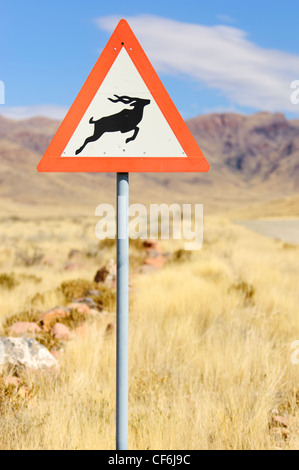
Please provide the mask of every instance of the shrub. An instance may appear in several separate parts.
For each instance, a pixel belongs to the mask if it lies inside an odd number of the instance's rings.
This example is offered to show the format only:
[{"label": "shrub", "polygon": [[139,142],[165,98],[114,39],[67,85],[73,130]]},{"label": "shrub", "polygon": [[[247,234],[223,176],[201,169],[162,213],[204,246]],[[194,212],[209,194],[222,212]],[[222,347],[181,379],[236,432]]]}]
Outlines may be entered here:
[{"label": "shrub", "polygon": [[239,281],[232,286],[232,289],[239,291],[244,297],[244,300],[248,302],[248,301],[252,301],[255,293],[255,288],[250,284],[244,281]]},{"label": "shrub", "polygon": [[191,260],[192,253],[190,251],[182,250],[184,249],[180,249],[176,251],[175,251],[172,256],[171,261],[177,263],[187,262]]},{"label": "shrub", "polygon": [[97,284],[92,281],[90,281],[82,279],[75,279],[77,280],[64,281],[60,286],[60,288],[67,301],[71,301],[74,299],[78,299],[78,298],[86,296],[90,290],[97,289]]},{"label": "shrub", "polygon": [[5,319],[3,325],[4,334],[8,335],[9,329],[10,327],[16,323],[21,322],[25,322],[34,323],[38,322],[39,316],[40,316],[40,312],[35,310],[27,310],[10,316],[6,318]]},{"label": "shrub", "polygon": [[0,275],[0,286],[2,287],[10,290],[14,288],[20,284],[21,283],[17,280],[16,279],[14,273],[8,274],[7,274],[4,273]]}]

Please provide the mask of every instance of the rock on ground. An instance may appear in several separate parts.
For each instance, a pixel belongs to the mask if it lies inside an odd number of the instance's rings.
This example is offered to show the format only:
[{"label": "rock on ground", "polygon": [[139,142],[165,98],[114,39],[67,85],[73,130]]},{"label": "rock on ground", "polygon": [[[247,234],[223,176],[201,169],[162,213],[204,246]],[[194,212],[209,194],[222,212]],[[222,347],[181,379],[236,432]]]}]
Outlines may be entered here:
[{"label": "rock on ground", "polygon": [[4,365],[8,364],[18,366],[23,366],[28,368],[37,370],[50,368],[58,366],[56,360],[45,347],[32,338],[27,338],[23,337],[19,338],[8,338],[0,336],[0,365]]},{"label": "rock on ground", "polygon": [[74,302],[69,304],[68,303],[67,308],[70,310],[74,310],[81,314],[91,315],[91,310],[89,306],[88,305],[83,303]]},{"label": "rock on ground", "polygon": [[55,339],[68,341],[68,340],[72,339],[72,334],[68,327],[63,324],[59,323],[56,323],[53,327],[51,331],[51,332]]},{"label": "rock on ground", "polygon": [[151,258],[151,257],[146,258],[146,259],[144,262],[145,265],[152,266],[159,269],[163,267],[166,261],[166,259],[163,255],[159,255],[161,256]]},{"label": "rock on ground", "polygon": [[70,312],[61,307],[57,307],[41,314],[39,318],[39,320],[45,331],[49,331],[52,321],[61,318],[65,318],[69,313]]},{"label": "rock on ground", "polygon": [[82,263],[74,262],[67,262],[64,266],[64,270],[69,271],[75,270],[79,270],[83,267]]},{"label": "rock on ground", "polygon": [[38,333],[42,330],[41,329],[36,323],[28,322],[17,322],[10,327],[9,331],[10,335],[16,335],[18,336],[23,335],[27,333]]}]

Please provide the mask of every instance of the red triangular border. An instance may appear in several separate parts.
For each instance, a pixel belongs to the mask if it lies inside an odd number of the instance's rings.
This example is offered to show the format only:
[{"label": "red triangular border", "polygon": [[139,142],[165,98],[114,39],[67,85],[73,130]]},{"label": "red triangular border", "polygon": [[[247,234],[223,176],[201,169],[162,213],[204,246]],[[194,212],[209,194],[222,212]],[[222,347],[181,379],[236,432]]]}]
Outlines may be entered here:
[{"label": "red triangular border", "polygon": [[[37,167],[39,172],[205,172],[209,171],[209,165],[187,126],[176,108],[126,20],[122,19],[119,23],[70,109]],[[160,157],[139,157],[61,157],[64,150],[119,53],[123,46],[129,55],[172,130],[176,136],[187,156],[182,158]]]}]

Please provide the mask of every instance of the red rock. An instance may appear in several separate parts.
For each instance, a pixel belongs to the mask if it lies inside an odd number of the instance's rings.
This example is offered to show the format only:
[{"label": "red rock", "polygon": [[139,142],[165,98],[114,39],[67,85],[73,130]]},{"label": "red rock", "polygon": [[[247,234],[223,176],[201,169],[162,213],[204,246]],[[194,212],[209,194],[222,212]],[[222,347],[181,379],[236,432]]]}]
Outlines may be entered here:
[{"label": "red rock", "polygon": [[60,323],[56,323],[52,329],[51,332],[55,339],[64,340],[66,341],[71,339],[72,338],[72,334],[70,330],[64,325]]},{"label": "red rock", "polygon": [[53,309],[43,313],[40,317],[39,319],[45,331],[49,331],[52,321],[60,318],[64,318],[67,316],[67,312],[62,308],[58,307],[58,308]]},{"label": "red rock", "polygon": [[159,256],[155,258],[146,258],[146,260],[144,262],[145,265],[152,266],[156,268],[162,268],[164,265],[166,261],[165,257],[162,255]]},{"label": "red rock", "polygon": [[16,323],[10,327],[9,332],[12,335],[17,335],[17,336],[26,334],[27,333],[37,333],[41,331],[41,329],[36,323],[28,322],[18,322]]},{"label": "red rock", "polygon": [[64,267],[64,270],[70,271],[73,270],[78,270],[82,268],[82,264],[77,262],[78,263],[74,262],[67,262]]},{"label": "red rock", "polygon": [[67,305],[67,308],[71,310],[76,310],[78,313],[83,314],[90,315],[91,317],[92,313],[90,308],[87,304],[74,302]]}]

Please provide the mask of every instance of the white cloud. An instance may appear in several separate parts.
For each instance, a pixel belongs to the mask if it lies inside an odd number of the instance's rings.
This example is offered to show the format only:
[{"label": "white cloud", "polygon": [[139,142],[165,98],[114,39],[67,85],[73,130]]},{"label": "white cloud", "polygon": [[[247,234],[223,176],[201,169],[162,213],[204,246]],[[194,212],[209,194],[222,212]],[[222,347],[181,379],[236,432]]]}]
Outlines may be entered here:
[{"label": "white cloud", "polygon": [[[126,18],[157,71],[164,74],[184,76],[210,88],[218,90],[229,99],[232,105],[271,111],[299,112],[299,108],[292,104],[290,98],[291,93],[290,83],[299,77],[299,55],[259,47],[248,39],[246,32],[234,27],[221,25],[215,26],[207,26],[184,23],[178,21],[147,15]],[[114,29],[120,17],[112,16],[97,18],[96,23],[100,29],[110,32]]]},{"label": "white cloud", "polygon": [[65,116],[68,110],[66,107],[51,105],[38,105],[34,106],[10,107],[4,106],[0,106],[0,115],[10,119],[18,120],[22,120],[38,116],[42,116],[53,119],[62,120]]}]

